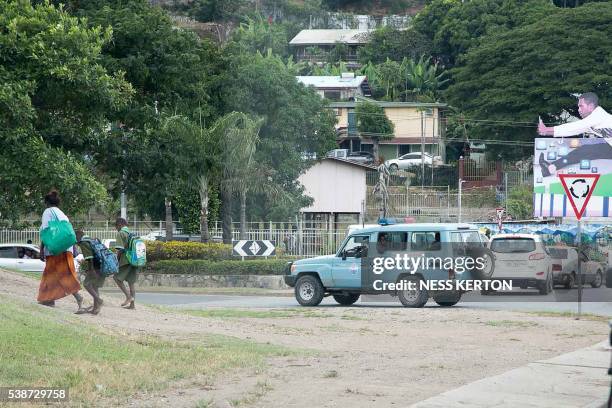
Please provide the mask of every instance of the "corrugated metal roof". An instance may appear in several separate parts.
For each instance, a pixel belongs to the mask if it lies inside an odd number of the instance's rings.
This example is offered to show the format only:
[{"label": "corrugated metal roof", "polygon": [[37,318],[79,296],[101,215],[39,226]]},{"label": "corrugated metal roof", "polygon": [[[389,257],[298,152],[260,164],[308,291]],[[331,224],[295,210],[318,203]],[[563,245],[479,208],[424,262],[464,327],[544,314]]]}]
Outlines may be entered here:
[{"label": "corrugated metal roof", "polygon": [[353,44],[364,44],[368,42],[368,34],[373,30],[341,29],[308,29],[300,31],[290,42],[289,45],[315,45],[319,44],[332,45],[336,43]]},{"label": "corrugated metal roof", "polygon": [[335,76],[296,76],[297,80],[307,86],[313,86],[318,89],[335,88],[359,88],[366,79],[366,76],[347,77]]}]

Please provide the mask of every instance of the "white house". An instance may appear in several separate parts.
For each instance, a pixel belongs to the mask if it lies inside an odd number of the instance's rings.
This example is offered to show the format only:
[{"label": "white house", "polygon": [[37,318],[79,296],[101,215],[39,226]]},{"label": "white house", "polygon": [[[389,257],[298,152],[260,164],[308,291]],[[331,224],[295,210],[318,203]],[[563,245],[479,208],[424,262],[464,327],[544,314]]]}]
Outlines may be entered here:
[{"label": "white house", "polygon": [[297,76],[297,81],[307,86],[314,87],[320,96],[333,101],[350,100],[354,100],[356,96],[371,96],[371,90],[366,76],[357,76],[353,73],[343,73],[339,76]]},{"label": "white house", "polygon": [[300,210],[304,215],[305,221],[311,221],[337,223],[341,222],[356,223],[360,222],[360,215],[365,207],[366,193],[366,173],[375,169],[375,167],[336,158],[325,158],[308,169],[297,179],[305,189],[305,194],[313,198],[313,204]]},{"label": "white house", "polygon": [[344,61],[351,66],[356,66],[358,58],[358,49],[369,42],[369,34],[374,30],[338,29],[307,29],[299,32],[289,43],[294,52],[297,61],[324,62],[329,52],[338,45],[346,47],[347,54]]}]

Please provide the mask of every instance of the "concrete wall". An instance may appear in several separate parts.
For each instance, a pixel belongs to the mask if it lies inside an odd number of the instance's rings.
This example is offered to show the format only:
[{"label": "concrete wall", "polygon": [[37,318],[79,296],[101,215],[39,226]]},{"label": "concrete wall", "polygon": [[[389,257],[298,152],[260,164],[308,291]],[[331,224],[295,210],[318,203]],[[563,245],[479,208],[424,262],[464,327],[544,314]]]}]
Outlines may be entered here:
[{"label": "concrete wall", "polygon": [[335,160],[325,159],[310,168],[297,179],[304,186],[306,194],[314,199],[313,205],[301,210],[305,212],[330,213],[361,213],[361,202],[366,199],[366,168]]},{"label": "concrete wall", "polygon": [[[284,282],[283,276],[275,275],[192,275],[170,274],[153,274],[139,273],[136,286],[141,288],[162,286],[165,287],[177,287],[194,288],[198,287],[209,288],[254,288],[277,289],[290,289]],[[105,287],[117,287],[112,278],[105,280]]]}]

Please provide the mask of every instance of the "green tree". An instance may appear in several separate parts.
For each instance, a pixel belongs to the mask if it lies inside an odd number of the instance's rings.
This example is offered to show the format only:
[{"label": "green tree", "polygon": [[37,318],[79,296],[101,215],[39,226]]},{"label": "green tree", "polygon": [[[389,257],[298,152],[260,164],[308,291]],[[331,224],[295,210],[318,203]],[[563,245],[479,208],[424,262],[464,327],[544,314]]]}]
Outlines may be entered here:
[{"label": "green tree", "polygon": [[[559,122],[564,111],[577,116],[575,93],[591,91],[598,93],[603,107],[612,102],[611,84],[612,80],[612,47],[609,40],[612,36],[612,3],[590,3],[577,8],[559,8],[538,22],[483,38],[479,46],[471,49],[453,72],[454,82],[447,91],[449,101],[463,110],[469,121],[474,119],[471,132],[476,136],[492,139],[522,141],[532,141],[535,135],[538,115],[548,122]],[[502,154],[520,153],[519,149],[503,149]]]},{"label": "green tree", "polygon": [[240,196],[240,239],[246,239],[246,196],[251,185],[256,185],[257,175],[254,171],[254,160],[256,148],[259,138],[259,133],[263,120],[256,118],[252,118],[242,112],[231,112],[218,120],[210,131],[216,134],[220,141],[222,162],[222,179],[221,183],[222,205],[223,239],[225,243],[232,243],[232,225],[231,212],[234,193]]},{"label": "green tree", "polygon": [[[213,121],[222,109],[219,97],[218,78],[225,62],[215,44],[198,38],[194,33],[175,27],[166,12],[158,7],[153,7],[145,0],[118,1],[92,0],[87,2],[70,1],[68,7],[74,15],[86,18],[91,27],[113,27],[113,40],[102,49],[104,66],[112,73],[122,73],[136,91],[131,103],[114,116],[115,124],[107,134],[95,157],[102,169],[113,176],[114,184],[109,188],[116,196],[122,189],[134,197],[139,211],[155,217],[165,214],[168,222],[173,218],[171,205],[174,193],[183,188],[170,177],[182,177],[180,164],[189,160],[189,144],[194,142],[199,131]],[[184,136],[175,136],[168,129],[178,125]],[[155,199],[166,203],[165,208],[156,203]],[[176,143],[187,143],[184,147]]]},{"label": "green tree", "polygon": [[100,139],[99,135],[108,122],[108,115],[125,105],[132,90],[119,73],[110,76],[101,63],[100,49],[110,40],[111,30],[88,29],[82,22],[49,4],[33,6],[28,2],[18,1],[0,2],[0,108],[0,211],[2,218],[15,220],[25,213],[41,209],[43,194],[53,187],[59,190],[64,199],[63,207],[70,213],[83,212],[106,198],[104,187],[96,180],[91,152]]},{"label": "green tree", "polygon": [[411,59],[403,59],[401,66],[401,70],[404,81],[404,96],[405,100],[416,100],[424,102],[438,102],[441,89],[450,81],[444,77],[448,76],[446,71],[439,72],[437,63],[431,64],[431,58],[425,58],[422,56],[418,61]]},{"label": "green tree", "polygon": [[402,73],[401,66],[398,62],[389,60],[385,62],[377,65],[377,76],[373,84],[376,87],[384,89],[384,93],[383,100],[396,101],[400,99],[400,94],[402,87]]},{"label": "green tree", "polygon": [[[300,202],[302,193],[296,180],[303,170],[313,163],[304,158],[304,153],[315,153],[320,157],[336,145],[335,136],[335,118],[323,99],[312,90],[297,82],[295,75],[278,56],[255,54],[241,54],[232,56],[223,87],[226,110],[242,112],[263,118],[264,122],[259,133],[260,142],[255,153],[255,161],[268,171],[271,182],[294,198],[283,201],[286,203]],[[273,202],[264,196],[255,196],[259,200],[272,208],[283,202]],[[270,214],[265,211],[255,215],[261,219],[269,219]],[[289,211],[280,212],[296,214],[300,207],[291,207]]]},{"label": "green tree", "polygon": [[424,34],[413,29],[400,30],[389,26],[386,26],[375,30],[369,35],[369,42],[359,50],[359,58],[362,64],[372,63],[377,64],[383,63],[388,60],[400,62],[405,58],[416,59],[424,55],[431,55],[432,40]]},{"label": "green tree", "polygon": [[234,50],[233,53],[252,53],[259,52],[266,55],[270,49],[273,54],[284,56],[288,56],[288,34],[284,25],[280,24],[271,24],[264,20],[260,15],[255,18],[247,18],[246,22],[240,24],[233,34],[233,43],[229,46],[236,45],[240,50]]},{"label": "green tree", "polygon": [[373,154],[377,163],[380,159],[379,152],[379,142],[382,140],[388,140],[394,138],[394,125],[387,117],[382,107],[374,102],[363,101],[358,103],[355,108],[358,125],[358,130],[362,138],[371,139],[373,143]]},{"label": "green tree", "polygon": [[188,7],[188,14],[196,20],[204,22],[214,22],[234,20],[239,16],[247,11],[248,3],[244,0],[196,0],[191,2]]},{"label": "green tree", "polygon": [[452,67],[459,56],[467,52],[470,48],[479,44],[481,38],[487,34],[493,34],[514,28],[527,23],[538,21],[549,13],[554,11],[555,7],[547,0],[473,0],[466,2],[459,0],[432,0],[415,18],[413,24],[414,30],[432,42],[432,56],[445,67]]},{"label": "green tree", "polygon": [[515,220],[525,220],[533,218],[533,190],[532,186],[520,186],[512,189],[509,193],[507,203],[507,213]]}]

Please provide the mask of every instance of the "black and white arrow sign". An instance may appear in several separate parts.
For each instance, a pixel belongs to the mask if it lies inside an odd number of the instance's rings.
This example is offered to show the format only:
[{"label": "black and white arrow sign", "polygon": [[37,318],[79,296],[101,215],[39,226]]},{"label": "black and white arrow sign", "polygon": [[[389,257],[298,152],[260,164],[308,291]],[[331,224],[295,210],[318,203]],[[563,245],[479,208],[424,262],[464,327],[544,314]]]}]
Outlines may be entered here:
[{"label": "black and white arrow sign", "polygon": [[268,256],[275,255],[275,246],[271,241],[267,240],[241,240],[236,242],[233,248],[233,255],[238,256]]}]

